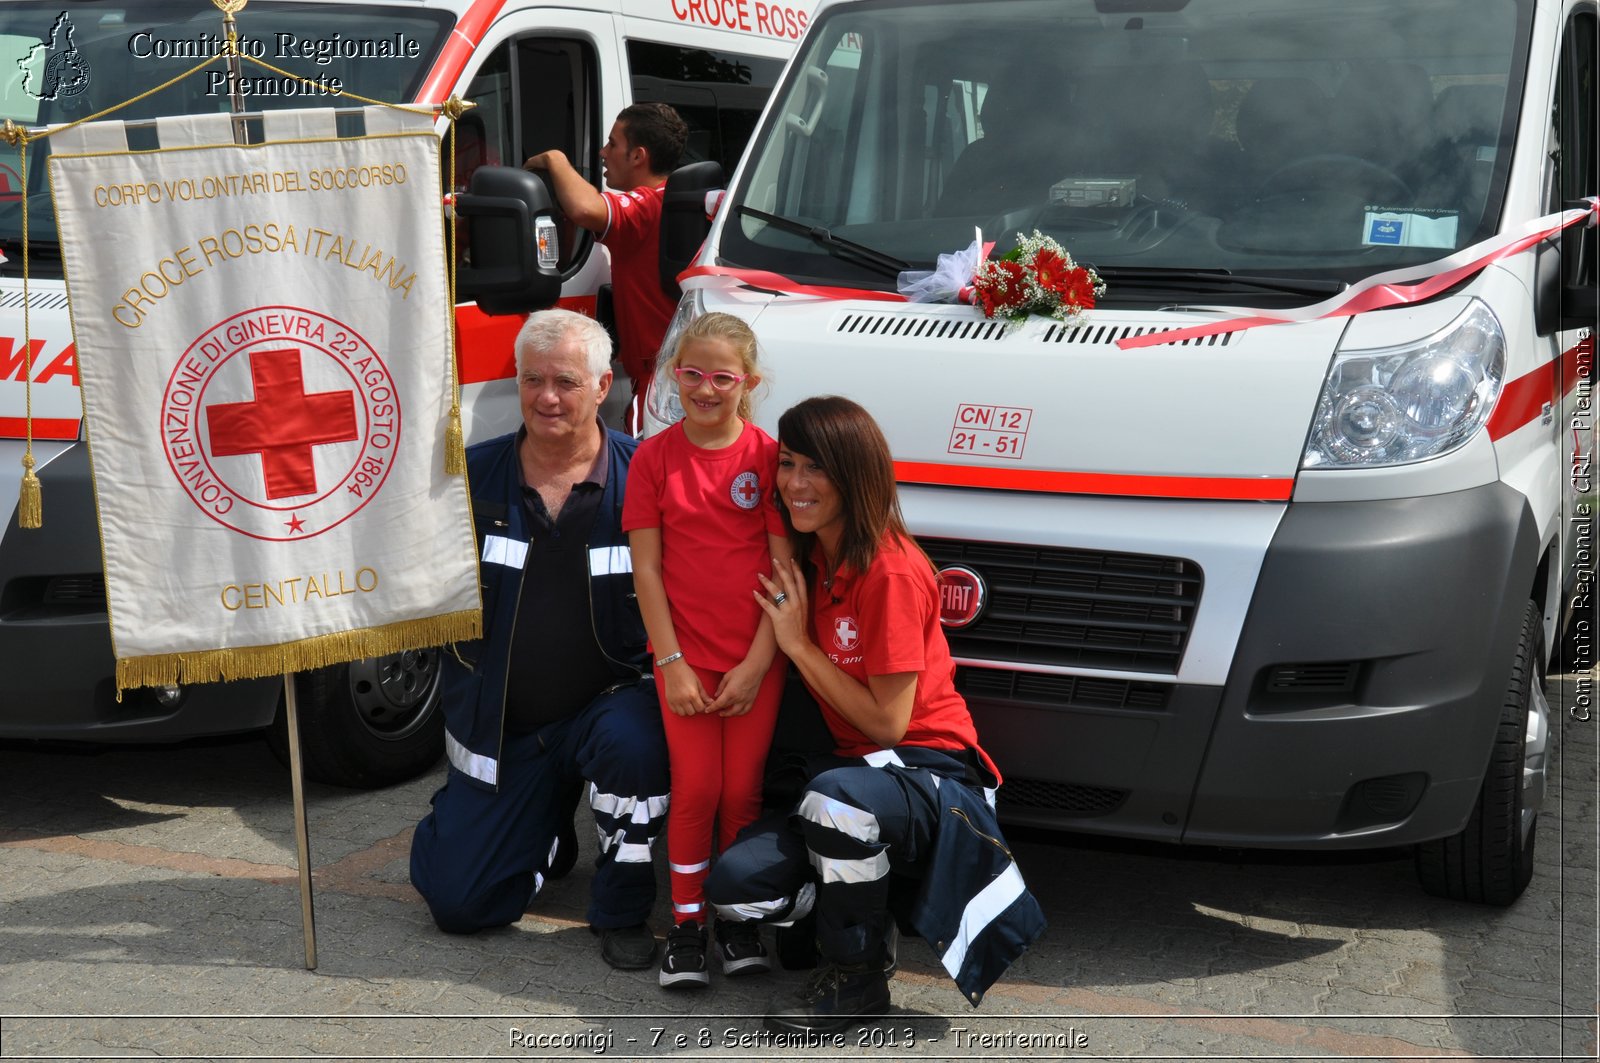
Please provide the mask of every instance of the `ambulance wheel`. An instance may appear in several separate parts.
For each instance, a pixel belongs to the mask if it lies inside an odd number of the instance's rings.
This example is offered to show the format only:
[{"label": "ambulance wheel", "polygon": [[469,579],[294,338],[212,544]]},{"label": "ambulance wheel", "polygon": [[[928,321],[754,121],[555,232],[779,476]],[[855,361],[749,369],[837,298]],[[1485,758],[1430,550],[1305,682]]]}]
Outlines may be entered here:
[{"label": "ambulance wheel", "polygon": [[1500,906],[1510,905],[1522,894],[1532,877],[1538,814],[1544,799],[1548,761],[1549,705],[1544,691],[1542,625],[1539,609],[1532,601],[1527,603],[1488,768],[1476,804],[1463,832],[1417,846],[1416,870],[1425,891],[1439,897]]},{"label": "ambulance wheel", "polygon": [[[305,777],[322,783],[369,790],[410,780],[433,766],[443,753],[444,729],[440,700],[440,649],[410,651],[304,672],[295,677]],[[281,706],[268,740],[282,763],[289,764],[286,712]]]}]

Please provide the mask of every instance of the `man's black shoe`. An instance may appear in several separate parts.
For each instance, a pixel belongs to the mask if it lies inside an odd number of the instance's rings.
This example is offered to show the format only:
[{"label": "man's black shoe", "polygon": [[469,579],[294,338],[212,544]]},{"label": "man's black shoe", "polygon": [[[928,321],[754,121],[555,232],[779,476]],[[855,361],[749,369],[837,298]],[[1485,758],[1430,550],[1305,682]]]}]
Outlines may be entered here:
[{"label": "man's black shoe", "polygon": [[647,925],[641,923],[627,927],[602,929],[591,927],[591,931],[601,937],[601,957],[613,968],[623,970],[646,969],[655,963],[657,948],[656,940]]},{"label": "man's black shoe", "polygon": [[827,964],[818,969],[797,996],[785,1002],[777,1002],[765,1020],[768,1027],[777,1030],[804,1032],[832,1032],[862,1023],[888,1013],[890,996],[882,961],[864,967]]}]

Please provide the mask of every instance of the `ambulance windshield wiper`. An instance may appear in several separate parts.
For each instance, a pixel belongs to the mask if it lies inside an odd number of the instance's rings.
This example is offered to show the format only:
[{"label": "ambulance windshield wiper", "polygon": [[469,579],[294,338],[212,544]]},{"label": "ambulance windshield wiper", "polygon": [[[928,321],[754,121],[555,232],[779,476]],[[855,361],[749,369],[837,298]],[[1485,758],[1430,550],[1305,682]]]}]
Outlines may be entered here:
[{"label": "ambulance windshield wiper", "polygon": [[1346,282],[1332,279],[1292,278],[1258,275],[1235,274],[1223,269],[1148,268],[1144,267],[1111,266],[1096,267],[1096,271],[1106,282],[1118,282],[1124,286],[1169,289],[1179,288],[1193,290],[1199,285],[1203,291],[1235,291],[1246,289],[1280,292],[1305,296],[1334,294],[1347,288]]},{"label": "ambulance windshield wiper", "polygon": [[804,236],[842,258],[849,259],[892,277],[912,267],[910,263],[881,251],[836,235],[826,228],[809,224],[744,205],[738,205],[736,211],[765,221],[783,230]]}]

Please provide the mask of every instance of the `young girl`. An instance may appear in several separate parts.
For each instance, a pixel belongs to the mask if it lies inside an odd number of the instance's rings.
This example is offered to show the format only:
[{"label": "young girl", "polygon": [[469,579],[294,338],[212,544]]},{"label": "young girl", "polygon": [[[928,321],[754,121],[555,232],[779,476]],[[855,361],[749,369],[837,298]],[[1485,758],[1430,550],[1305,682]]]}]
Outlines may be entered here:
[{"label": "young girl", "polygon": [[[704,880],[711,864],[713,819],[720,850],[759,813],[763,772],[782,691],[785,661],[778,655],[770,621],[751,596],[774,559],[791,557],[781,517],[771,502],[777,443],[750,422],[750,392],[758,383],[755,335],[740,318],[712,312],[685,329],[668,364],[677,379],[684,420],[641,444],[632,463],[621,525],[630,538],[635,588],[650,643],[668,743],[672,785],[668,821],[668,845],[675,927],[669,931],[659,979],[663,987],[693,988],[708,985]],[[717,948],[724,974],[757,973],[770,967],[755,924],[717,920]]]}]

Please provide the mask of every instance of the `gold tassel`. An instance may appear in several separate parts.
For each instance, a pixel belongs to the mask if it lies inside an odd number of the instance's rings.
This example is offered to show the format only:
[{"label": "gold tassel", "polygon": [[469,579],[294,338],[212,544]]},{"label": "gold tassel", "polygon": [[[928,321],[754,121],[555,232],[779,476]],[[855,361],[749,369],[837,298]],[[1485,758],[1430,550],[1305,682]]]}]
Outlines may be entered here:
[{"label": "gold tassel", "polygon": [[24,455],[22,461],[25,471],[21,484],[18,508],[18,526],[23,529],[39,529],[42,525],[42,509],[41,484],[34,470],[34,459],[30,451]]},{"label": "gold tassel", "polygon": [[446,441],[445,470],[448,475],[457,476],[465,474],[466,470],[464,447],[464,438],[459,405],[452,405],[446,432]]}]

